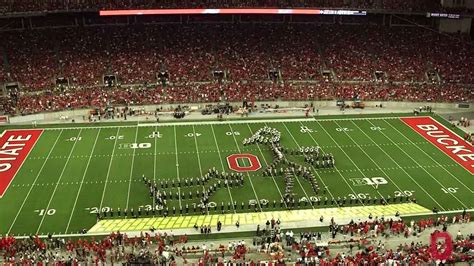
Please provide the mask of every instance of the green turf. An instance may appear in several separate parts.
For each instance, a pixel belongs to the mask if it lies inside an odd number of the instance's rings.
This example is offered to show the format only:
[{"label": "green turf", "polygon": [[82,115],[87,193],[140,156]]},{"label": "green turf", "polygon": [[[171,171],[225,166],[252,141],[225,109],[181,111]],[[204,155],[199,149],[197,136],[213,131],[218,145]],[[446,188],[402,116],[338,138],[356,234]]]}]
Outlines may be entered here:
[{"label": "green turf", "polygon": [[[400,194],[414,195],[420,204],[430,209],[435,206],[442,210],[472,208],[472,191],[474,184],[471,174],[395,117],[364,119],[327,119],[292,121],[259,121],[255,123],[190,124],[168,125],[128,125],[124,127],[107,126],[47,129],[31,152],[6,193],[0,201],[0,234],[10,233],[19,234],[76,233],[95,224],[96,216],[90,212],[104,208],[144,208],[153,203],[142,180],[142,175],[157,181],[198,177],[212,167],[229,172],[226,156],[241,153],[251,153],[258,156],[263,167],[272,162],[272,155],[267,146],[259,145],[242,146],[242,140],[266,124],[282,132],[281,145],[290,148],[319,145],[325,153],[332,153],[336,159],[336,169],[317,170],[316,179],[323,189],[316,196],[305,179],[296,179],[294,192],[300,197],[339,198],[393,197]],[[282,177],[263,177],[260,171],[244,174],[244,187],[221,188],[211,197],[211,201],[218,203],[232,201],[237,201],[237,211],[241,211],[239,203],[255,199],[279,202],[285,186]],[[352,179],[383,177],[389,182],[376,188],[370,186],[354,186]],[[196,200],[183,199],[169,201],[170,208],[188,205],[191,209]],[[131,149],[129,143],[150,143],[148,148]],[[303,157],[288,155],[289,159],[303,163]],[[184,193],[195,192],[198,187],[179,189]],[[154,130],[160,132],[161,138],[149,137]],[[174,194],[178,188],[169,188]],[[454,193],[446,190],[454,187]]]}]

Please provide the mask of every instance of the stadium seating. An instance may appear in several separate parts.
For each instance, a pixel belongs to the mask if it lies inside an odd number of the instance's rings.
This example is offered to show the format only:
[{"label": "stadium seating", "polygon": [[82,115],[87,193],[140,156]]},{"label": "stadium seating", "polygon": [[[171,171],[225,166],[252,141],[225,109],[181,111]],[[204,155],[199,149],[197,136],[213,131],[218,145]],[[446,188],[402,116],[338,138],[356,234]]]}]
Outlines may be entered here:
[{"label": "stadium seating", "polygon": [[[217,264],[217,258],[223,258],[227,257],[229,261],[243,265],[255,265],[256,261],[250,261],[256,257],[255,253],[270,253],[274,242],[288,245],[288,254],[294,254],[284,259],[296,258],[296,265],[315,263],[319,265],[380,263],[411,264],[415,265],[435,263],[430,246],[423,242],[401,245],[396,249],[384,248],[380,242],[376,244],[376,235],[381,235],[386,238],[404,236],[406,240],[410,234],[426,231],[442,230],[454,224],[462,224],[470,221],[470,215],[448,217],[443,215],[437,218],[428,218],[410,223],[399,221],[376,219],[340,226],[334,225],[337,234],[344,235],[339,240],[331,241],[330,236],[323,233],[323,240],[334,245],[351,240],[354,246],[358,246],[354,252],[346,246],[347,252],[334,252],[332,246],[320,247],[314,243],[317,233],[307,232],[300,232],[299,237],[286,235],[286,241],[283,241],[284,235],[276,225],[276,230],[268,230],[269,235],[264,242],[260,244],[230,241],[229,244],[210,245],[195,243],[188,243],[188,235],[177,236],[165,233],[154,233],[142,232],[139,236],[130,237],[125,233],[113,233],[100,239],[88,238],[83,239],[79,238],[73,239],[55,238],[41,239],[35,235],[25,239],[18,239],[13,236],[6,236],[0,237],[0,261],[12,264],[46,264],[53,262],[57,264],[76,264],[83,263],[94,264],[123,262],[149,264],[170,263],[169,253],[173,254],[171,261],[180,258],[184,263],[189,256],[197,255],[202,256],[198,260],[204,264]],[[472,260],[473,234],[469,236],[452,238],[453,252],[447,259],[445,263],[468,262]],[[251,258],[246,258],[245,253],[254,253]],[[441,250],[444,246],[440,244],[437,248]],[[266,260],[271,258],[266,254]]]},{"label": "stadium seating", "polygon": [[[195,102],[227,100],[231,101],[250,100],[270,100],[351,99],[357,97],[366,100],[444,101],[451,102],[472,100],[474,96],[468,87],[459,84],[474,84],[474,55],[472,46],[457,37],[441,35],[421,28],[389,28],[372,25],[365,26],[329,25],[325,26],[305,25],[189,25],[143,26],[137,25],[126,27],[107,27],[48,29],[0,33],[8,66],[0,68],[0,76],[5,81],[19,81],[22,85],[22,92],[17,107],[18,113],[25,114],[71,108],[102,107],[109,103],[116,104],[150,104]],[[87,90],[92,86],[101,86],[104,74],[117,74],[119,84],[136,84],[133,89]],[[156,72],[166,70],[173,85],[168,87],[166,95],[160,86],[153,89],[142,89],[146,83],[152,84],[157,82]],[[55,77],[68,77],[72,87],[65,92],[52,91]],[[443,85],[426,84],[428,70],[437,71]],[[212,74],[214,70],[221,70],[226,72],[228,82],[220,85],[215,82]],[[322,70],[332,70],[336,81],[357,81],[357,84],[335,82],[323,79]],[[269,76],[269,70],[277,70],[285,84],[271,84]],[[14,101],[3,98],[5,113],[15,113]],[[383,83],[375,80],[375,71],[384,72]]]}]

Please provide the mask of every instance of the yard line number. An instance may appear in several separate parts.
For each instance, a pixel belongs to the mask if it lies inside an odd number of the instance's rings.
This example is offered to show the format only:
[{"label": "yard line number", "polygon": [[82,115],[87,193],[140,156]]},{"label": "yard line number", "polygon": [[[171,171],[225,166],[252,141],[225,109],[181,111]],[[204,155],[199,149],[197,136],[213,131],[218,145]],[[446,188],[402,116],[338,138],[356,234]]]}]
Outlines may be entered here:
[{"label": "yard line number", "polygon": [[455,187],[450,187],[446,188],[443,188],[441,189],[443,192],[448,194],[449,193],[457,193],[457,192],[459,188]]},{"label": "yard line number", "polygon": [[56,209],[39,209],[41,210],[36,210],[33,212],[37,212],[39,216],[43,216],[46,215],[51,216],[55,214],[56,213]]},{"label": "yard line number", "polygon": [[407,190],[403,191],[395,191],[394,193],[395,197],[409,196],[407,197],[409,197],[413,195],[415,191],[410,190]]},{"label": "yard line number", "polygon": [[345,132],[354,131],[352,129],[344,127],[343,127],[336,128],[336,131],[341,132]]},{"label": "yard line number", "polygon": [[65,140],[68,141],[72,141],[70,142],[81,141],[82,139],[82,137],[72,137]]}]

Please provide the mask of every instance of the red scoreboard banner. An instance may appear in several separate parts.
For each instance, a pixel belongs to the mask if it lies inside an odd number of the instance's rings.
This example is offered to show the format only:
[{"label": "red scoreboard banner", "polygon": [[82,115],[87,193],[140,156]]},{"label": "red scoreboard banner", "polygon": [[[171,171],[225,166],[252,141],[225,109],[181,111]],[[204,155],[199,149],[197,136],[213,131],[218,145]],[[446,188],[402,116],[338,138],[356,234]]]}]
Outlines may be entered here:
[{"label": "red scoreboard banner", "polygon": [[462,166],[473,175],[474,173],[474,147],[456,134],[430,117],[409,117],[400,119],[425,138]]},{"label": "red scoreboard banner", "polygon": [[232,15],[245,14],[251,14],[258,15],[262,14],[287,15],[367,15],[367,11],[349,10],[334,10],[330,9],[326,10],[316,9],[287,9],[265,8],[231,8],[209,9],[197,9],[153,9],[131,10],[102,10],[99,12],[100,16],[148,15],[199,15],[222,14]]},{"label": "red scoreboard banner", "polygon": [[15,176],[42,133],[42,130],[6,130],[0,138],[0,199],[4,195]]}]

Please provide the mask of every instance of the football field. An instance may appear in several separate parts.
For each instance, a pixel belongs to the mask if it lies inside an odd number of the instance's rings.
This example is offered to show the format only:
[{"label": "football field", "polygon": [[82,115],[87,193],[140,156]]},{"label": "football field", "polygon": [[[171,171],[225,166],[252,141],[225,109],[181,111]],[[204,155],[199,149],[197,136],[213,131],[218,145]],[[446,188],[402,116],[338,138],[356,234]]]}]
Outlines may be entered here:
[{"label": "football field", "polygon": [[[198,184],[195,180],[203,176],[212,168],[229,173],[235,172],[235,167],[252,170],[243,172],[243,184],[220,185],[210,197],[208,214],[221,213],[223,208],[225,213],[272,211],[286,209],[288,204],[280,204],[286,185],[282,175],[263,175],[263,170],[275,161],[270,146],[263,144],[243,145],[243,140],[250,137],[258,130],[266,126],[277,129],[281,134],[281,146],[290,151],[284,154],[286,159],[307,167],[315,176],[319,189],[315,192],[308,181],[296,176],[292,192],[299,203],[293,209],[311,209],[333,207],[344,200],[344,206],[369,206],[396,200],[405,202],[406,198],[415,199],[417,203],[430,210],[435,207],[440,211],[473,209],[474,178],[468,164],[461,164],[451,155],[431,142],[399,117],[357,118],[264,120],[220,122],[183,122],[154,124],[94,125],[44,128],[10,180],[2,183],[4,191],[0,203],[0,234],[75,234],[93,227],[97,221],[97,212],[114,212],[127,210],[129,219],[131,209],[142,217],[159,216],[163,211],[150,196],[149,189],[142,177],[156,183],[160,190],[168,192],[167,208],[169,216],[199,215],[200,211],[193,208],[199,201],[196,195],[218,182],[215,178]],[[305,162],[304,157],[296,151],[302,147],[320,146],[322,153],[333,154],[336,167],[318,168]],[[193,177],[194,184],[183,185]],[[9,179],[3,172],[1,179]]]}]

